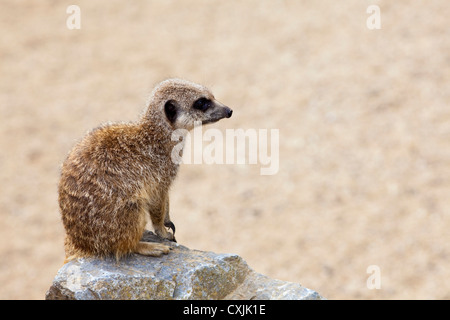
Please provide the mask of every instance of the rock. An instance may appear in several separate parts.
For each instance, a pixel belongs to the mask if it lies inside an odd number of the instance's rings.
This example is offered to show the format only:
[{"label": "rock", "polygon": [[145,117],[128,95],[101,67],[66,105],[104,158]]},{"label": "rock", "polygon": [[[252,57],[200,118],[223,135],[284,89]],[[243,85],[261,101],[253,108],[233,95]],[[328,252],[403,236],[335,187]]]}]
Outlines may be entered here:
[{"label": "rock", "polygon": [[[232,299],[323,299],[319,294],[298,284],[271,279],[252,270],[240,256],[232,254],[220,254],[189,249],[173,242],[163,241],[174,249],[168,254],[158,258],[134,254],[117,262],[113,259],[84,258],[71,261],[63,266],[58,272],[51,287],[46,294],[46,299],[50,300],[69,299],[83,300],[88,299]],[[162,242],[159,238],[150,231],[146,231],[143,241]]]}]

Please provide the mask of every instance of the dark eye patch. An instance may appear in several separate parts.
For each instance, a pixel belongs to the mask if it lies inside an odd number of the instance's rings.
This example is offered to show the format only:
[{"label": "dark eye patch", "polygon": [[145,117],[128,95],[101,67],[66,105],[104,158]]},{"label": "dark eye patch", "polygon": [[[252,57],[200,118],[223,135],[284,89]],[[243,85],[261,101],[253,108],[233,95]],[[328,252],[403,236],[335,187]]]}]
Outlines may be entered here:
[{"label": "dark eye patch", "polygon": [[164,110],[167,117],[170,122],[173,123],[175,122],[177,115],[177,107],[175,101],[171,100],[170,100],[166,102]]},{"label": "dark eye patch", "polygon": [[210,108],[212,103],[211,100],[210,100],[206,98],[200,98],[194,102],[193,107],[193,108],[204,112],[205,111],[209,108]]}]

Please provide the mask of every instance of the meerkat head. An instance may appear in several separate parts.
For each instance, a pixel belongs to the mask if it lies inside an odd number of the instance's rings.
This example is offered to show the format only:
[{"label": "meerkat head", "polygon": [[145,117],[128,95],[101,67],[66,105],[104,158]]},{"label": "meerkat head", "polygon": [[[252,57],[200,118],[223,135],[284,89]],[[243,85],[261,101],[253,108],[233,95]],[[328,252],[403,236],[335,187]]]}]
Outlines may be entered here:
[{"label": "meerkat head", "polygon": [[194,122],[200,122],[206,124],[212,123],[224,118],[230,118],[233,111],[229,108],[216,100],[211,92],[206,87],[185,80],[177,79],[170,79],[162,82],[155,88],[150,98],[149,105],[149,112],[156,110],[164,115],[165,121],[174,129],[184,129],[191,130],[194,126]]}]

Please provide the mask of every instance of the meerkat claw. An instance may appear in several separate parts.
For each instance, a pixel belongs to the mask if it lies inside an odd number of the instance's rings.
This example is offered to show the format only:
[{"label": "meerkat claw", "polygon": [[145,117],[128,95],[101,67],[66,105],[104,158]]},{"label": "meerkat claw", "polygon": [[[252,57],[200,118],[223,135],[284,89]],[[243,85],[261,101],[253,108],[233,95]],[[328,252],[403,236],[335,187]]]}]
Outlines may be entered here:
[{"label": "meerkat claw", "polygon": [[173,236],[173,241],[176,242],[175,237],[175,229],[176,229],[174,224],[172,223],[174,222],[168,221],[170,222],[166,222],[164,223],[165,227],[166,227],[172,230]]},{"label": "meerkat claw", "polygon": [[170,222],[165,222],[164,225],[169,228],[173,231],[174,234],[175,232],[175,224],[174,226],[173,222],[169,221]]}]

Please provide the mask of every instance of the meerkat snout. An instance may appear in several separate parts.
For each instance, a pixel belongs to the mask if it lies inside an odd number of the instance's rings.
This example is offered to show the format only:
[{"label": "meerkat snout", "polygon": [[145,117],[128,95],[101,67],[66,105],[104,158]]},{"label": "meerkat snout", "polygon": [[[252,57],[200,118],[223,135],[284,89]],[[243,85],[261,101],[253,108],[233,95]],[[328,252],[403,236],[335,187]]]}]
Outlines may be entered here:
[{"label": "meerkat snout", "polygon": [[221,119],[226,118],[230,118],[233,111],[228,107],[224,105],[216,100],[212,100],[204,98],[199,98],[201,99],[196,100],[193,106],[193,108],[200,111],[205,113],[206,119],[202,119],[202,124],[206,124],[216,122]]},{"label": "meerkat snout", "polygon": [[215,112],[217,112],[223,117],[220,117],[220,119],[225,118],[230,118],[233,112],[233,110],[217,101],[213,101],[213,102],[218,110]]}]

